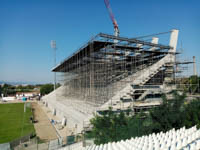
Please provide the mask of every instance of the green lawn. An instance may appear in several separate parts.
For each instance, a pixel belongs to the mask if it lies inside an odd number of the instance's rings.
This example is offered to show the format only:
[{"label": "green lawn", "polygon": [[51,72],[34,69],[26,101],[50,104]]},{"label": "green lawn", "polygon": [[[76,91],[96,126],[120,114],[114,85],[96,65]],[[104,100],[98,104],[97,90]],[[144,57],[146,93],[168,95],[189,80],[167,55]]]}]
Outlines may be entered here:
[{"label": "green lawn", "polygon": [[24,103],[14,103],[10,104],[0,104],[0,143],[5,143],[26,135],[30,133],[35,132],[33,124],[29,121],[30,116],[32,116],[31,108],[26,107],[26,111],[24,114]]}]

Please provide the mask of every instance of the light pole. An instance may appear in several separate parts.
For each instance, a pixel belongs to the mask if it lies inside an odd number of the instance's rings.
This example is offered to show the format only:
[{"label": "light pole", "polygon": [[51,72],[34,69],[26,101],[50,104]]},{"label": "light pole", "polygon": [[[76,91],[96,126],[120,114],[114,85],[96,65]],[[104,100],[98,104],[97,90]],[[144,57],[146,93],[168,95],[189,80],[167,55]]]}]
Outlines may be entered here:
[{"label": "light pole", "polygon": [[[51,40],[51,47],[54,51],[54,68],[56,65],[56,41],[55,40]],[[56,88],[56,72],[54,72],[54,91]]]}]

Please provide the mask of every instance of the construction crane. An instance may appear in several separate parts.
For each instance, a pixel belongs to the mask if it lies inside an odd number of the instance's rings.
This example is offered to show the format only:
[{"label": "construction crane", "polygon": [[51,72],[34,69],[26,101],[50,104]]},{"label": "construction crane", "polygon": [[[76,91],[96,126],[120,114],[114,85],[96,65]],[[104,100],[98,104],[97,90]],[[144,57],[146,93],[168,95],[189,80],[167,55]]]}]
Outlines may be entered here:
[{"label": "construction crane", "polygon": [[118,26],[116,19],[115,19],[113,14],[112,11],[112,10],[110,6],[109,0],[104,0],[104,2],[109,13],[109,15],[111,19],[114,26],[114,34],[115,36],[119,36],[119,32],[120,34]]}]

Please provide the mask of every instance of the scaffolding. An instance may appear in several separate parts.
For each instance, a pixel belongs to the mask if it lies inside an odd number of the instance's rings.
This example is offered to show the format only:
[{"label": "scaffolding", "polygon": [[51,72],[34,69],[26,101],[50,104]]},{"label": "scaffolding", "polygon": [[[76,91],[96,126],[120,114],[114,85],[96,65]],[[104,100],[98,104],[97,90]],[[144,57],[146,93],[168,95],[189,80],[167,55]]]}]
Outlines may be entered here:
[{"label": "scaffolding", "polygon": [[[177,53],[169,50],[174,48],[173,47],[151,42],[150,43],[148,39],[144,41],[144,38],[148,38],[154,35],[135,38],[131,38],[119,37],[102,33],[100,33],[90,40],[76,52],[74,53],[63,61],[52,70],[54,72],[61,72],[62,81],[65,87],[65,91],[63,92],[63,96],[67,97],[67,99],[82,101],[96,107],[100,106],[111,99],[118,92],[127,86],[127,83],[131,83],[139,75],[138,72],[142,73],[146,69],[150,67],[155,64],[163,58],[169,54],[173,59]],[[139,84],[135,84],[131,86],[139,86],[144,85],[148,86],[161,85],[169,85],[174,83],[174,67],[175,61],[170,61],[159,68],[156,72],[150,75],[152,76]],[[137,98],[136,94],[131,96],[133,100]]]}]

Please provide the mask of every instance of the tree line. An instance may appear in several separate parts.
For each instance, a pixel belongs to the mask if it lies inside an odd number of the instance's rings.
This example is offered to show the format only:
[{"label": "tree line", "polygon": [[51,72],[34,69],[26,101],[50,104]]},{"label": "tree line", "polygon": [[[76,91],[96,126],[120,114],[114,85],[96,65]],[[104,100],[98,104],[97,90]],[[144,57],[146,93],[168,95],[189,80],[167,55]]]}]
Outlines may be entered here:
[{"label": "tree line", "polygon": [[195,125],[199,128],[200,126],[200,100],[193,100],[189,102],[186,99],[186,94],[179,94],[175,91],[173,94],[173,99],[168,100],[164,94],[163,98],[163,102],[160,106],[153,108],[147,113],[141,112],[135,115],[130,115],[130,111],[126,112],[127,113],[121,112],[118,114],[114,113],[111,107],[109,111],[102,113],[102,115],[97,115],[90,121],[93,126],[91,132],[85,134],[86,137],[94,138],[94,144],[102,144],[110,142],[115,142],[121,140],[129,139],[132,137],[147,135],[153,133],[157,133],[162,131],[165,132],[173,128],[178,129],[184,126],[187,128],[189,128]]},{"label": "tree line", "polygon": [[[12,96],[16,95],[17,92],[25,92],[40,91],[41,95],[45,95],[48,94],[54,90],[54,84],[48,83],[50,84],[45,84],[29,85],[18,85],[18,86],[7,84],[0,85],[0,97],[2,93],[5,96],[9,96],[13,95]],[[56,85],[56,89],[57,88],[61,86],[60,83],[57,83]]]}]

